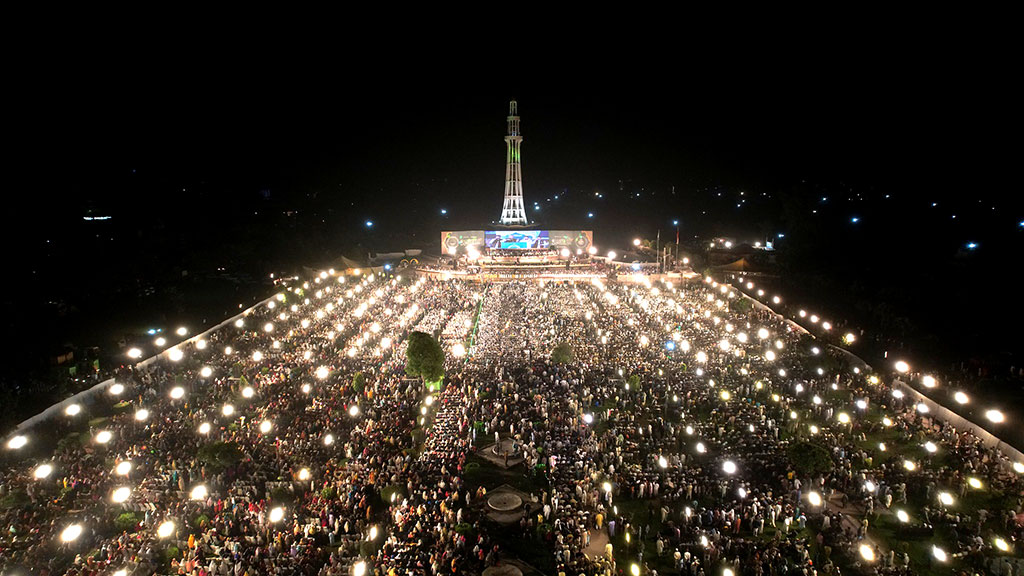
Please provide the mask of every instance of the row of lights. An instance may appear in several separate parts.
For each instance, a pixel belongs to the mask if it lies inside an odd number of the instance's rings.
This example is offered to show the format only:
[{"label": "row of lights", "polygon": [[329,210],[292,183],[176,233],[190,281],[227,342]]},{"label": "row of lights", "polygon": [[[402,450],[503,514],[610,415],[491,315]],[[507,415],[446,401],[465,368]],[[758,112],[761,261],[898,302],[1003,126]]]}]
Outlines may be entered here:
[{"label": "row of lights", "polygon": [[[1000,410],[992,408],[985,411],[984,414],[986,419],[995,424],[1000,424],[1005,422],[1005,416]],[[938,386],[938,381],[934,376],[928,375],[924,375],[921,380],[922,385],[926,388],[933,389]],[[906,374],[910,372],[911,368],[909,364],[903,360],[898,360],[893,365],[896,371],[901,374]],[[962,391],[956,391],[953,396],[955,401],[961,405],[969,404],[970,400],[968,395]],[[928,411],[926,405],[919,403],[919,411],[923,413]],[[902,398],[902,392],[898,390],[894,390],[893,395],[898,398]],[[921,410],[922,405],[925,409]]]}]

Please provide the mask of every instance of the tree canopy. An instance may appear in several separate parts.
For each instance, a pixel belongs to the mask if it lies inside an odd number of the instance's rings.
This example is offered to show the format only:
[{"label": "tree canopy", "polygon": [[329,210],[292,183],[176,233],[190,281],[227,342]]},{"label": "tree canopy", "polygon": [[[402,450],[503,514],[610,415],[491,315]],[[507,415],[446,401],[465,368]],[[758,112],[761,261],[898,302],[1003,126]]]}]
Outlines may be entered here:
[{"label": "tree canopy", "polygon": [[364,392],[366,379],[364,373],[359,371],[353,375],[352,384],[352,388],[356,393],[360,393]]},{"label": "tree canopy", "polygon": [[423,332],[413,331],[408,338],[406,373],[412,376],[421,376],[426,382],[436,382],[444,376],[444,353],[438,341],[430,335]]},{"label": "tree canopy", "polygon": [[215,472],[219,472],[237,464],[242,460],[242,453],[237,444],[224,442],[215,442],[200,447],[196,455],[198,460]]},{"label": "tree canopy", "polygon": [[572,347],[566,342],[561,342],[551,351],[551,360],[556,363],[561,364],[566,364],[571,363],[574,357],[574,353]]},{"label": "tree canopy", "polygon": [[794,468],[802,475],[811,475],[827,473],[833,468],[833,462],[829,451],[825,448],[818,444],[810,442],[799,442],[790,446],[788,450],[789,459]]}]

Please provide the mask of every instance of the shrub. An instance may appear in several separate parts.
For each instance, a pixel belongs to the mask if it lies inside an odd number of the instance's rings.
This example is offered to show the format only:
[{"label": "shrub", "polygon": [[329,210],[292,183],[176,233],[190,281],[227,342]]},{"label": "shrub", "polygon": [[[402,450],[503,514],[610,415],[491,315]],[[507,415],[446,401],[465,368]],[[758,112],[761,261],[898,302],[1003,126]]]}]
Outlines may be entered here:
[{"label": "shrub", "polygon": [[171,561],[181,555],[180,549],[177,546],[171,545],[164,550],[163,556],[163,560],[165,565],[169,566]]},{"label": "shrub", "polygon": [[398,485],[387,485],[380,492],[382,501],[386,504],[389,504],[392,500],[392,496],[393,494],[396,501],[401,500],[404,496],[404,488]]},{"label": "shrub", "polygon": [[411,437],[414,444],[418,446],[424,442],[426,435],[425,431],[421,428],[417,428],[411,431]]},{"label": "shrub", "polygon": [[133,512],[126,512],[117,516],[114,520],[114,526],[118,533],[128,532],[131,533],[135,532],[141,520],[137,514]]},{"label": "shrub", "polygon": [[206,526],[210,522],[210,518],[205,514],[201,514],[193,520],[193,524],[197,529],[201,529]]}]

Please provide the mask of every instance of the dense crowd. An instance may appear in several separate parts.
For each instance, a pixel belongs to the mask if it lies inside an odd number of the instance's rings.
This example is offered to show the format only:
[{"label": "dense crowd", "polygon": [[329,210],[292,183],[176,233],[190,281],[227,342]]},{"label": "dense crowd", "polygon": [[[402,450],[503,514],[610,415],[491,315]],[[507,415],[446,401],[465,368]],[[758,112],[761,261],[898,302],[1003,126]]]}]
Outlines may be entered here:
[{"label": "dense crowd", "polygon": [[[996,536],[1020,553],[1022,484],[1007,458],[966,433],[934,421],[860,366],[853,366],[768,310],[739,305],[735,292],[722,284],[615,284],[593,278],[572,282],[516,281],[488,284],[459,280],[324,275],[292,285],[227,328],[178,346],[183,356],[125,368],[102,398],[56,426],[69,435],[51,455],[28,445],[6,460],[0,479],[0,496],[21,502],[1,509],[0,561],[5,572],[93,574],[358,574],[363,571],[389,575],[476,573],[509,557],[501,543],[509,537],[539,540],[560,574],[619,574],[623,558],[647,571],[661,565],[691,576],[719,574],[724,567],[744,575],[837,573],[841,564],[888,573],[917,573],[907,552],[874,535],[877,519],[906,509],[913,516],[906,527],[941,535],[948,555],[1001,576],[1020,574],[1021,566],[993,545]],[[538,512],[505,529],[486,522],[486,492],[467,480],[467,466],[480,444],[509,438],[534,484]],[[448,354],[444,384],[438,391],[404,373],[406,339],[413,329],[437,336]],[[807,440],[828,450],[833,469],[808,474],[792,463],[790,448]],[[965,499],[978,486],[1007,495],[1000,508],[974,510],[943,503],[939,493]],[[894,456],[865,442],[869,434],[936,447],[935,454]],[[566,343],[573,357],[555,363],[550,352]],[[65,538],[68,526],[82,528],[76,538]]]}]

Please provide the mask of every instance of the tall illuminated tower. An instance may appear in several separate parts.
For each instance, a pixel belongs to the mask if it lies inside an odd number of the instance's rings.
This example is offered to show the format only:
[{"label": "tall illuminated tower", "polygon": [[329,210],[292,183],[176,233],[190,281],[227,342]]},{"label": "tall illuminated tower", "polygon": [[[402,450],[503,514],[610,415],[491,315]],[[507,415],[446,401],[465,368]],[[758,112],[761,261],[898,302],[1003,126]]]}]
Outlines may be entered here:
[{"label": "tall illuminated tower", "polygon": [[520,133],[520,120],[517,109],[517,102],[513,99],[510,103],[508,121],[508,132],[505,137],[506,147],[506,168],[504,201],[500,223],[504,225],[524,225],[528,224],[523,198],[520,152],[522,137]]}]

